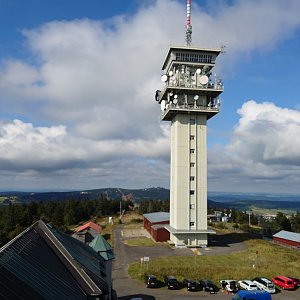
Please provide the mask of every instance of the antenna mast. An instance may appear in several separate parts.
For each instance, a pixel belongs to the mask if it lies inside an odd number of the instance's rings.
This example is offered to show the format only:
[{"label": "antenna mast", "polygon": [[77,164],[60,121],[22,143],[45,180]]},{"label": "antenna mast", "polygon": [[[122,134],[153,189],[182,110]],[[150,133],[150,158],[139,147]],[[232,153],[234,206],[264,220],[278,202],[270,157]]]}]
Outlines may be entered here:
[{"label": "antenna mast", "polygon": [[186,44],[187,46],[191,46],[192,40],[192,32],[191,19],[191,0],[187,0],[187,14],[186,31]]}]

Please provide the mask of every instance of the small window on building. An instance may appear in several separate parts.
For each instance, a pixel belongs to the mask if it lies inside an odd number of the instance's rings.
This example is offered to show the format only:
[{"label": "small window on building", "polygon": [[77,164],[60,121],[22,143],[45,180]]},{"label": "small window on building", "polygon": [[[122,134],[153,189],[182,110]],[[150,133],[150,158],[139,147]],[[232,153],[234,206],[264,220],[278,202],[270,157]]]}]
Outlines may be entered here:
[{"label": "small window on building", "polygon": [[192,161],[190,164],[190,167],[194,167],[195,165],[194,161],[193,163]]},{"label": "small window on building", "polygon": [[195,191],[194,190],[190,190],[190,195],[194,195],[195,193]]},{"label": "small window on building", "polygon": [[190,149],[190,153],[193,154],[195,153],[195,149]]},{"label": "small window on building", "polygon": [[190,181],[194,181],[195,179],[195,177],[194,176],[190,176]]},{"label": "small window on building", "polygon": [[194,135],[190,135],[190,140],[194,140],[195,138],[195,136]]},{"label": "small window on building", "polygon": [[190,119],[190,124],[193,125],[195,124],[195,119]]},{"label": "small window on building", "polygon": [[195,222],[190,222],[190,226],[193,227],[191,226],[195,226]]},{"label": "small window on building", "polygon": [[195,204],[190,204],[190,209],[195,209]]}]

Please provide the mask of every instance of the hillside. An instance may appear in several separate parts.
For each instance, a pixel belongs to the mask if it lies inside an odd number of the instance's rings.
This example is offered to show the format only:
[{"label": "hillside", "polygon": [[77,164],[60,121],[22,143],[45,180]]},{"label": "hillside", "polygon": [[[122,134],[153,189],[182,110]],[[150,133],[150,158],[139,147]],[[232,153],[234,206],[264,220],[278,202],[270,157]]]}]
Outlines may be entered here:
[{"label": "hillside", "polygon": [[[130,200],[137,203],[147,200],[169,200],[169,190],[159,187],[154,188],[134,189],[108,188],[80,191],[58,192],[46,192],[42,193],[30,192],[0,192],[0,204],[5,205],[12,203],[48,202],[57,202],[71,200],[91,200],[98,199],[102,196],[112,200]],[[208,193],[208,204],[210,207],[223,208],[235,208],[241,210],[254,210],[252,211],[263,210],[300,211],[300,196],[288,195],[246,194],[224,193]]]}]

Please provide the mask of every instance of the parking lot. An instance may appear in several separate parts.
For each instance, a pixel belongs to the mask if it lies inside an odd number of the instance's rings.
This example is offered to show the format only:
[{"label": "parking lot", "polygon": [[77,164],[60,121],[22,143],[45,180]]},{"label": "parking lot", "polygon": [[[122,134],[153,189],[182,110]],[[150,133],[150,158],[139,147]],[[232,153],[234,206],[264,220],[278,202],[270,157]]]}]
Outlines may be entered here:
[{"label": "parking lot", "polygon": [[[150,247],[131,247],[124,244],[124,239],[131,238],[127,235],[122,233],[122,227],[116,229],[114,233],[115,235],[114,251],[116,257],[113,264],[113,286],[117,294],[118,299],[125,300],[135,297],[139,297],[146,300],[164,300],[173,299],[178,300],[206,298],[207,299],[224,299],[229,300],[233,296],[224,293],[220,291],[216,294],[210,294],[202,291],[192,292],[188,292],[185,288],[178,290],[169,290],[165,287],[156,288],[150,289],[142,282],[135,280],[129,278],[127,272],[128,265],[133,262],[138,261],[141,257],[148,256],[153,258],[155,257],[175,255],[177,256],[194,255],[190,249],[173,249],[164,246]],[[300,300],[300,288],[295,291],[281,291],[271,296],[273,300]],[[227,244],[223,251],[238,251],[244,248],[243,241],[239,242],[241,243]],[[211,255],[222,253],[222,245],[219,245],[206,254]]]}]

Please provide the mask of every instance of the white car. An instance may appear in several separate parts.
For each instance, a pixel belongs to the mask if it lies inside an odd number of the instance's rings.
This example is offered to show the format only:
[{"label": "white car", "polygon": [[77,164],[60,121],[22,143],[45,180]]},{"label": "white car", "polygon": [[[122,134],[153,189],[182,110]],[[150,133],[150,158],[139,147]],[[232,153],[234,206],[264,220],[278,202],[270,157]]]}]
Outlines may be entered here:
[{"label": "white car", "polygon": [[243,289],[246,290],[258,290],[258,289],[257,285],[250,280],[240,280],[242,281],[238,281],[239,286]]},{"label": "white car", "polygon": [[273,282],[266,278],[258,277],[257,277],[253,279],[253,283],[255,283],[259,289],[264,290],[272,294],[277,292],[273,283]]},{"label": "white car", "polygon": [[237,282],[238,281],[232,280],[222,280],[220,281],[221,289],[224,290],[225,290],[229,292],[233,293],[238,291]]}]

